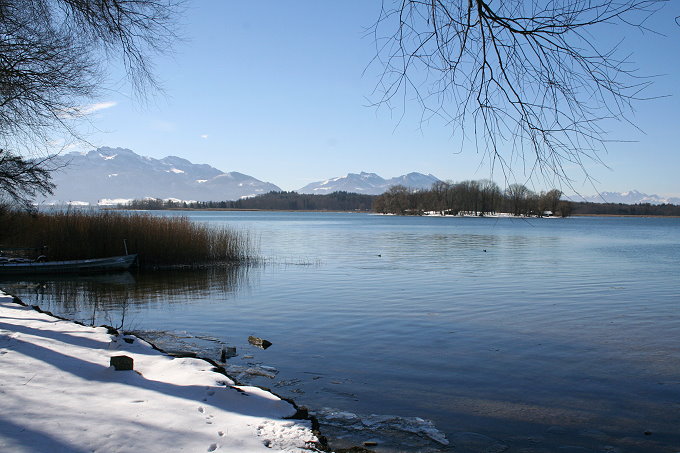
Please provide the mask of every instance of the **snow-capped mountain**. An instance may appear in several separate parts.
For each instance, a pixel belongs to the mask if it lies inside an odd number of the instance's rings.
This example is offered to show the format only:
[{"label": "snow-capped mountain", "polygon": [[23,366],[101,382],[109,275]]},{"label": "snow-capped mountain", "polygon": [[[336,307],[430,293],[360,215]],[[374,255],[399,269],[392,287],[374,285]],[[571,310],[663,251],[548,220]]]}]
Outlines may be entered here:
[{"label": "snow-capped mountain", "polygon": [[383,193],[388,190],[391,186],[398,185],[402,185],[414,189],[428,189],[439,179],[430,174],[426,175],[420,173],[414,172],[394,178],[385,179],[374,173],[362,172],[358,174],[354,173],[350,173],[343,177],[338,177],[326,180],[311,183],[296,191],[299,193],[312,194],[326,194],[338,191],[342,191],[373,195],[378,195]]},{"label": "snow-capped mountain", "polygon": [[57,156],[49,164],[60,168],[53,173],[53,181],[57,186],[54,194],[43,201],[43,203],[83,202],[91,204],[101,203],[105,200],[138,199],[147,197],[158,198],[173,198],[183,200],[212,201],[231,200],[282,190],[276,185],[258,180],[250,176],[235,172],[226,173],[207,164],[194,164],[187,160],[173,156],[157,159],[139,155],[129,149],[103,147],[87,152],[75,152]]},{"label": "snow-capped mountain", "polygon": [[680,197],[665,197],[654,194],[646,194],[635,190],[624,192],[602,192],[598,195],[585,196],[581,197],[576,195],[568,198],[574,201],[584,201],[598,203],[611,203],[634,204],[642,203],[657,204],[662,204],[666,203],[673,204],[680,204]]},{"label": "snow-capped mountain", "polygon": [[396,185],[401,185],[415,189],[430,189],[434,183],[440,181],[438,178],[431,174],[424,174],[416,172],[412,172],[398,177],[393,177],[387,181],[389,187]]}]

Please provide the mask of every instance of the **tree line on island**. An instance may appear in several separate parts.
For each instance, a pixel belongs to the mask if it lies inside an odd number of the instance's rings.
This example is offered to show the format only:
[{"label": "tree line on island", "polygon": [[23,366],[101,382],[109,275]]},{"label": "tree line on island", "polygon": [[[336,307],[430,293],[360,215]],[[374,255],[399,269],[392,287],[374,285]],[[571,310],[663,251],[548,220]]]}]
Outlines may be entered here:
[{"label": "tree line on island", "polygon": [[133,200],[127,203],[118,205],[119,209],[143,210],[182,209],[270,210],[295,211],[325,211],[370,212],[401,215],[422,215],[428,213],[443,215],[468,215],[483,216],[506,213],[516,216],[541,217],[548,215],[565,217],[573,215],[637,215],[680,216],[680,206],[671,204],[655,204],[643,203],[635,204],[576,202],[562,199],[562,192],[557,189],[535,192],[521,184],[511,184],[504,190],[491,180],[469,180],[456,183],[438,181],[430,189],[415,190],[399,185],[391,187],[388,191],[380,195],[368,195],[340,191],[327,194],[301,194],[296,192],[276,191],[252,197],[231,201],[209,201],[193,202],[152,198]]},{"label": "tree line on island", "polygon": [[438,213],[442,215],[469,215],[482,216],[495,214],[501,212],[519,216],[533,216],[540,217],[547,214],[569,216],[571,211],[569,202],[561,200],[562,191],[555,189],[545,192],[535,193],[522,184],[510,184],[504,192],[493,180],[471,180],[454,183],[438,181],[428,190],[412,191],[403,186],[393,186],[385,193],[376,197],[373,206],[374,211],[387,214],[414,215],[421,215],[427,212]]},{"label": "tree line on island", "polygon": [[680,206],[671,204],[660,204],[640,203],[636,204],[580,202],[562,199],[563,193],[557,189],[535,192],[521,184],[511,184],[503,191],[495,182],[488,180],[471,180],[454,183],[437,181],[429,190],[412,191],[402,186],[394,186],[383,194],[376,197],[373,204],[373,210],[379,213],[405,215],[422,215],[428,212],[444,215],[472,215],[481,216],[506,213],[516,216],[534,217],[555,216],[566,217],[574,215],[608,215],[621,216],[625,215],[656,216],[680,216]]},{"label": "tree line on island", "polygon": [[294,192],[271,192],[257,196],[233,201],[186,202],[182,201],[154,199],[133,200],[119,207],[126,209],[144,210],[167,209],[202,209],[305,210],[352,211],[375,212],[385,214],[410,215],[422,215],[429,212],[444,215],[472,215],[481,216],[504,212],[519,216],[543,216],[547,212],[567,216],[571,214],[570,203],[559,199],[563,193],[556,189],[536,194],[522,184],[512,184],[503,192],[495,182],[489,180],[471,181],[455,183],[438,181],[430,189],[414,190],[401,185],[392,186],[389,190],[380,195],[369,195],[352,193],[341,191],[323,195],[315,194],[301,194]]},{"label": "tree line on island", "polygon": [[166,200],[150,198],[139,200],[134,200],[118,206],[123,209],[144,210],[173,209],[218,209],[251,210],[322,211],[371,211],[375,196],[340,191],[322,195],[316,194],[300,194],[296,192],[273,191],[264,194],[232,201],[197,201],[191,202],[172,200]]}]

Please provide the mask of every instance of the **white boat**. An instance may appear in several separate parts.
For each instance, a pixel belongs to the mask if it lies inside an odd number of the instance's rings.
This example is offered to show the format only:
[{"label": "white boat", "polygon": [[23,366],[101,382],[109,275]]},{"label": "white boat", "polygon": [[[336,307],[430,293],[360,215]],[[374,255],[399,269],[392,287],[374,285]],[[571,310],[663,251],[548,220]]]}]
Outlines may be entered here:
[{"label": "white boat", "polygon": [[20,274],[53,273],[83,273],[100,272],[121,271],[129,269],[135,262],[137,254],[129,254],[131,255],[102,258],[75,260],[53,261],[15,261],[9,260],[5,262],[0,262],[0,274]]}]

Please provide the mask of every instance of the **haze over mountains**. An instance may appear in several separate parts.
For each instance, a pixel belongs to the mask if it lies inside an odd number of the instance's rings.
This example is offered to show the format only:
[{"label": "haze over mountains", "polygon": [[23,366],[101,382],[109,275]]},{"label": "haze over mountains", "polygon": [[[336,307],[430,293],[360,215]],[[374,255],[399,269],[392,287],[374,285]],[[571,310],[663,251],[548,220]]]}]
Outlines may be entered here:
[{"label": "haze over mountains", "polygon": [[[53,195],[38,201],[42,204],[110,204],[133,199],[151,198],[172,199],[191,201],[223,201],[255,196],[272,191],[282,191],[277,185],[259,180],[254,177],[236,172],[225,172],[206,164],[195,164],[185,159],[173,156],[157,159],[139,155],[129,149],[103,147],[87,152],[74,152],[55,157],[51,163],[60,169],[53,173],[53,180],[57,187]],[[439,179],[431,174],[413,172],[402,176],[385,179],[374,173],[360,172],[308,184],[295,192],[307,194],[326,194],[338,191],[344,191],[372,195],[379,195],[395,185],[403,185],[413,189],[428,189]],[[621,203],[649,203],[654,204],[667,203],[680,204],[680,198],[667,198],[633,191],[622,193],[602,192],[600,196],[585,197],[585,201]],[[575,201],[583,201],[582,197],[569,197]]]}]

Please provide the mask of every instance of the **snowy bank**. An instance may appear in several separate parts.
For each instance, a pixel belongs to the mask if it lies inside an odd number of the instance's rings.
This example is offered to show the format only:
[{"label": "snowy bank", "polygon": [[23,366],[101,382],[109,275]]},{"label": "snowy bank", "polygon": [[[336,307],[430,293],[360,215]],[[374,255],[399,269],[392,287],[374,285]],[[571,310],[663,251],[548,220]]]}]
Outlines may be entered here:
[{"label": "snowy bank", "polygon": [[[181,451],[270,452],[274,451],[297,452],[315,451],[317,439],[308,420],[288,419],[298,412],[292,404],[260,388],[237,385],[226,376],[214,371],[211,363],[195,358],[174,358],[160,352],[136,337],[109,334],[104,327],[92,328],[56,318],[15,303],[12,298],[0,293],[0,451],[27,452],[172,452]],[[111,356],[130,356],[134,361],[134,371],[118,371],[109,366]]]}]

